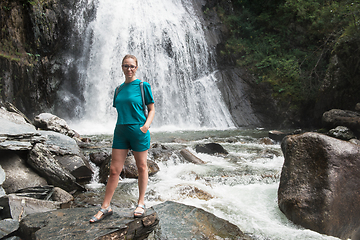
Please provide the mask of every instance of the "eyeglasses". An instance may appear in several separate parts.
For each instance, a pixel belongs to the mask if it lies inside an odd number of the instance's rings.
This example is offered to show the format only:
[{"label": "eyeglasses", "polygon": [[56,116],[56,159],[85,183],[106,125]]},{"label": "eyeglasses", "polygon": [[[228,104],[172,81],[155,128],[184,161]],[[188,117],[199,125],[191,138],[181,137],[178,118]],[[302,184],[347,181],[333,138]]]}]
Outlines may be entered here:
[{"label": "eyeglasses", "polygon": [[130,69],[134,70],[137,66],[131,65],[122,65],[122,67],[126,69],[130,68]]}]

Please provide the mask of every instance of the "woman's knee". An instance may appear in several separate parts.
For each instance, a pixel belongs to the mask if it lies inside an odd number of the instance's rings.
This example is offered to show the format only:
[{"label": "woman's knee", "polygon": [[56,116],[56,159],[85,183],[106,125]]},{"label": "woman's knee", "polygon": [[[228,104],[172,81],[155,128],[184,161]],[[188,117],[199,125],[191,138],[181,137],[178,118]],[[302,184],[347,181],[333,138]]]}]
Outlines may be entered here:
[{"label": "woman's knee", "polygon": [[117,167],[111,166],[110,165],[109,175],[112,176],[119,176],[121,172],[122,169]]},{"label": "woman's knee", "polygon": [[137,166],[139,174],[144,174],[148,172],[148,168],[146,163],[144,164],[137,164]]}]

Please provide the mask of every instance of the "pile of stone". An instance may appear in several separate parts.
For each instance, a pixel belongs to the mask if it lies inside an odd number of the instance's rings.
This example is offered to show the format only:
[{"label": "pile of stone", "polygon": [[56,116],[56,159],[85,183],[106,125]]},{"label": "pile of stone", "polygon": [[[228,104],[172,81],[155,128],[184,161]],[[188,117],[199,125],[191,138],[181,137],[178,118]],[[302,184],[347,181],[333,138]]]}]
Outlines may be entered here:
[{"label": "pile of stone", "polygon": [[[2,220],[0,224],[4,230],[0,232],[0,237],[4,237],[17,229],[18,222],[27,215],[32,213],[49,211],[65,207],[73,201],[73,197],[70,193],[84,189],[82,183],[91,179],[93,172],[88,161],[81,152],[76,139],[78,136],[63,120],[51,114],[41,114],[34,119],[34,124],[31,124],[28,119],[18,112],[15,107],[11,106],[11,108],[0,107],[0,215]],[[4,229],[3,226],[9,226]]]}]

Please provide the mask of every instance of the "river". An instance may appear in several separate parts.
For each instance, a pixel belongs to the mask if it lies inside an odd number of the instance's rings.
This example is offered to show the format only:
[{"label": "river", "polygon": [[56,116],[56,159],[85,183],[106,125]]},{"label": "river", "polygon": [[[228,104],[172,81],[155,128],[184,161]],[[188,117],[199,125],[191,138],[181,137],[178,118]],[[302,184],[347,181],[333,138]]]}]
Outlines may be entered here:
[{"label": "river", "polygon": [[[157,162],[160,168],[160,172],[150,177],[146,197],[146,206],[150,207],[168,200],[174,201],[201,208],[231,222],[239,227],[244,232],[259,240],[290,240],[319,239],[328,240],[336,238],[320,234],[293,224],[279,209],[277,203],[277,191],[284,159],[279,143],[269,145],[262,143],[262,139],[268,136],[268,129],[232,129],[224,130],[174,131],[162,131],[158,129],[152,129],[152,143],[156,142],[175,150],[187,148],[207,163],[201,166],[185,162],[174,153],[166,162]],[[122,179],[115,193],[112,204],[119,207],[134,207],[137,199],[137,181],[132,179]],[[78,196],[76,201],[86,204],[100,204],[104,193],[104,186],[95,180],[87,186],[88,191]],[[194,152],[194,144],[216,142],[220,144],[230,153],[226,156],[213,156]],[[111,135],[88,135],[102,147],[110,147],[111,141]]]},{"label": "river", "polygon": [[[156,114],[151,129],[152,143],[156,142],[175,150],[187,148],[207,163],[201,166],[185,162],[176,154],[171,155],[167,161],[157,162],[161,170],[149,179],[146,200],[147,207],[171,200],[201,208],[235,224],[244,232],[250,234],[256,239],[288,240],[293,239],[335,239],[294,225],[282,214],[277,205],[277,191],[284,159],[279,144],[266,145],[259,141],[268,135],[268,130],[259,128],[235,128],[235,126],[251,126],[247,121],[234,123],[228,108],[217,85],[222,80],[216,78],[219,68],[216,59],[216,48],[208,42],[212,35],[209,27],[203,26],[203,16],[198,5],[199,1],[185,0],[136,0],[132,1],[96,0],[80,0],[77,8],[73,10],[73,16],[80,36],[85,39],[82,49],[83,55],[76,60],[82,94],[79,99],[82,103],[73,108],[78,118],[67,119],[73,129],[77,130],[81,135],[86,135],[103,148],[111,149],[111,135],[116,119],[116,112],[112,106],[112,99],[115,87],[125,80],[121,70],[121,62],[124,55],[130,53],[138,57],[139,63],[138,78],[150,83],[155,101]],[[133,207],[137,199],[137,181],[130,179],[121,179],[111,204],[121,207]],[[88,191],[76,197],[76,201],[81,205],[101,203],[104,193],[104,186],[95,179],[87,186]],[[196,143],[215,142],[219,143],[229,152],[229,156],[217,156],[195,153],[193,147]],[[243,116],[253,115],[251,107],[242,111]],[[87,9],[94,9],[94,16],[87,18]],[[68,96],[63,92],[64,99]]]}]

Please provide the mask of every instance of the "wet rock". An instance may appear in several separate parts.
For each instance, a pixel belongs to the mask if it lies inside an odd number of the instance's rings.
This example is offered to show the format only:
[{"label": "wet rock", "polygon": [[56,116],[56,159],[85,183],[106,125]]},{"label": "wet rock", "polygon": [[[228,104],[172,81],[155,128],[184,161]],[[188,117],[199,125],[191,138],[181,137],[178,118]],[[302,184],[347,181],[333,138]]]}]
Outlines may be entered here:
[{"label": "wet rock", "polygon": [[356,111],[360,112],[360,103],[357,103],[355,106],[355,111]]},{"label": "wet rock", "polygon": [[[138,178],[138,171],[136,166],[136,162],[134,156],[128,156],[125,161],[124,167],[121,173],[121,177],[126,178]],[[159,171],[159,168],[157,164],[153,161],[148,159],[147,161],[148,169],[148,174],[149,176],[153,176],[155,174]]]},{"label": "wet rock", "polygon": [[13,233],[18,230],[19,224],[20,223],[16,220],[10,219],[4,219],[0,221],[0,239],[4,239],[7,236]]},{"label": "wet rock", "polygon": [[89,155],[90,161],[94,163],[97,166],[101,166],[104,161],[109,157],[109,154],[107,152],[101,151],[102,152],[98,152],[90,153]]},{"label": "wet rock", "polygon": [[13,193],[21,189],[38,186],[47,185],[47,181],[42,177],[40,176],[27,165],[25,160],[20,157],[16,152],[10,151],[2,151],[0,157],[0,164],[4,170],[6,175],[5,181],[2,185],[7,194]]},{"label": "wet rock", "polygon": [[16,123],[6,119],[0,117],[0,150],[11,150],[15,151],[30,150],[35,143],[43,142],[45,139],[40,133],[36,131],[35,127],[29,124],[25,123]]},{"label": "wet rock", "polygon": [[265,137],[258,140],[259,144],[272,145],[274,144],[274,141],[269,137]]},{"label": "wet rock", "polygon": [[360,113],[348,110],[332,109],[332,110],[325,112],[322,117],[322,122],[324,126],[325,127],[329,129],[335,128],[338,126],[344,126],[350,129],[358,134],[360,131]]},{"label": "wet rock", "polygon": [[6,178],[6,174],[2,167],[1,166],[0,164],[0,197],[6,194],[4,189],[3,189],[2,185],[4,182]]},{"label": "wet rock", "polygon": [[114,214],[104,219],[100,222],[92,224],[89,223],[89,219],[98,211],[99,207],[93,207],[91,208],[83,208],[63,209],[42,213],[31,214],[25,217],[20,223],[19,229],[20,235],[24,240],[43,239],[70,239],[74,240],[93,239],[146,239],[148,235],[152,232],[157,225],[159,221],[157,214],[152,208],[148,208],[144,217],[135,219],[133,216],[133,208],[129,209],[120,209],[113,207]]},{"label": "wet rock", "polygon": [[62,134],[56,132],[48,131],[38,131],[44,136],[46,136],[46,140],[43,145],[53,154],[57,162],[79,180],[83,181],[86,180],[90,180],[92,176],[93,172],[89,163],[85,158],[81,152],[79,147],[74,139]]},{"label": "wet rock", "polygon": [[250,240],[252,238],[244,234],[237,226],[210,213],[198,208],[170,201],[153,206],[159,217],[160,221],[158,229],[151,235],[155,239],[229,239]]},{"label": "wet rock", "polygon": [[68,171],[61,166],[54,157],[52,153],[49,151],[45,145],[38,143],[34,147],[30,152],[28,157],[27,162],[30,166],[37,170],[38,173],[47,180],[48,183],[62,188],[68,191],[72,191],[72,190],[81,188],[76,183],[76,178]]},{"label": "wet rock", "polygon": [[287,135],[289,134],[279,131],[275,130],[271,130],[270,132],[269,130],[269,138],[275,141],[280,142],[281,142],[286,135]]},{"label": "wet rock", "polygon": [[359,145],[360,145],[360,140],[356,139],[352,139],[348,141],[352,143],[354,144]]},{"label": "wet rock", "polygon": [[0,212],[0,216],[2,219],[11,218],[15,220],[20,221],[21,219],[29,214],[41,212],[51,211],[52,210],[59,209],[62,203],[60,202],[44,200],[27,197],[18,196],[15,194],[9,194],[0,198],[0,206],[4,207]]},{"label": "wet rock", "polygon": [[216,154],[228,154],[228,153],[220,144],[216,143],[208,143],[206,144],[197,144],[195,147],[196,152],[204,153],[213,155]]},{"label": "wet rock", "polygon": [[[138,178],[138,173],[134,156],[129,152],[129,153],[125,161],[124,166],[120,175],[123,178]],[[102,165],[100,168],[99,173],[99,180],[100,182],[105,184],[107,181],[110,170],[111,156],[111,154]],[[148,168],[148,172],[149,176],[151,176],[155,174],[160,170],[157,164],[153,161],[148,159],[147,162]]]},{"label": "wet rock", "polygon": [[187,198],[195,198],[207,201],[214,198],[211,194],[205,191],[194,186],[184,185],[186,186],[180,185],[175,186],[178,187],[181,195]]},{"label": "wet rock", "polygon": [[291,221],[304,227],[325,234],[345,239],[350,238],[352,233],[359,227],[360,217],[358,213],[360,212],[360,169],[360,146],[321,134],[317,133],[306,133],[299,135],[287,136],[283,141],[281,147],[284,154],[285,160],[282,170],[278,192],[278,204],[280,209]]},{"label": "wet rock", "polygon": [[348,128],[343,126],[339,126],[334,129],[329,130],[329,131],[328,135],[332,137],[337,138],[339,139],[348,141],[348,140],[356,138],[356,137],[352,131]]},{"label": "wet rock", "polygon": [[197,164],[205,164],[205,162],[201,160],[201,159],[197,157],[193,154],[187,149],[182,149],[180,152],[180,153],[184,158],[186,160],[192,163]]},{"label": "wet rock", "polygon": [[157,143],[153,143],[151,146],[151,147],[148,152],[149,157],[157,161],[168,161],[171,157],[173,153],[173,150],[161,144]]},{"label": "wet rock", "polygon": [[[23,115],[13,112],[8,111],[6,108],[2,107],[0,107],[0,118],[1,118],[8,121],[18,124],[28,124]],[[33,124],[29,124],[30,125],[32,125]]]},{"label": "wet rock", "polygon": [[58,187],[56,187],[49,185],[45,185],[47,186],[41,186],[25,188],[18,191],[14,193],[16,196],[23,197],[29,197],[41,200],[43,200],[59,202],[62,204],[66,204],[74,200],[74,197],[70,194],[62,189]]},{"label": "wet rock", "polygon": [[50,113],[41,113],[34,118],[34,125],[38,128],[44,130],[48,130],[60,133],[66,135],[70,137],[74,137],[76,134],[77,136],[76,132],[69,127],[65,120],[58,117]]}]

